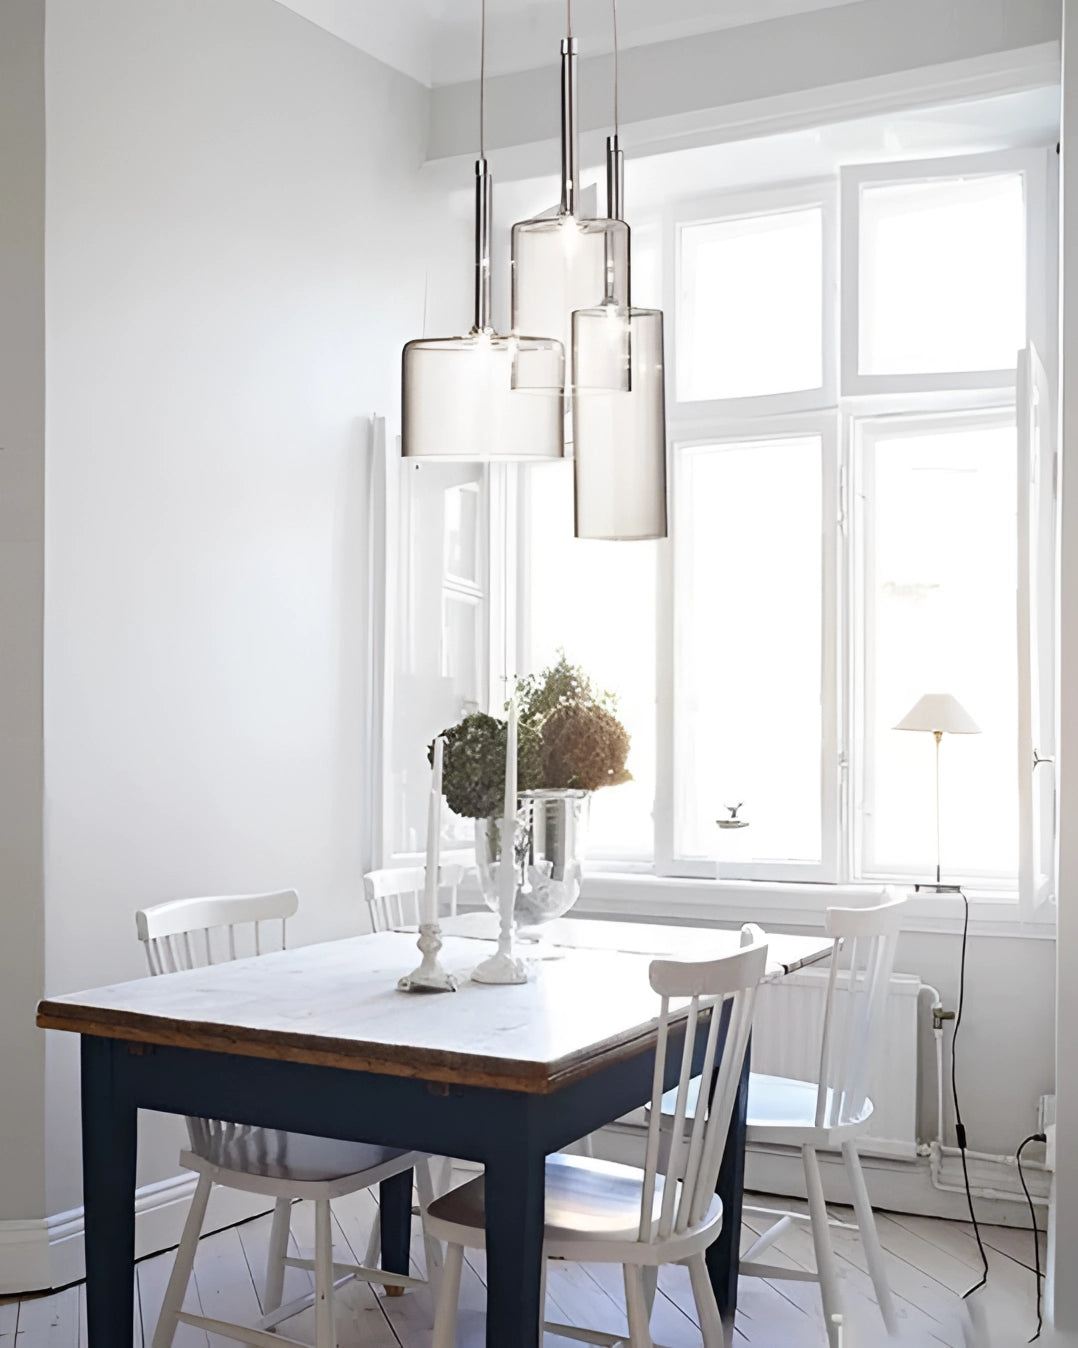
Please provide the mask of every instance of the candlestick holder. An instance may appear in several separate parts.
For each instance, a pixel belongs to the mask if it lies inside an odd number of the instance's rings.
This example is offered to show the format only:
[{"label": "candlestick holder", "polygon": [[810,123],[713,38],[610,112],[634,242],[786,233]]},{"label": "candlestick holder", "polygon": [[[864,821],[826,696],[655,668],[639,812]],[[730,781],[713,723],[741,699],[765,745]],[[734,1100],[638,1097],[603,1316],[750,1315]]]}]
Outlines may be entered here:
[{"label": "candlestick holder", "polygon": [[460,981],[457,977],[444,969],[438,958],[442,945],[440,923],[421,923],[417,945],[423,957],[419,966],[410,974],[399,979],[397,985],[398,989],[405,992],[452,992],[458,989]]}]

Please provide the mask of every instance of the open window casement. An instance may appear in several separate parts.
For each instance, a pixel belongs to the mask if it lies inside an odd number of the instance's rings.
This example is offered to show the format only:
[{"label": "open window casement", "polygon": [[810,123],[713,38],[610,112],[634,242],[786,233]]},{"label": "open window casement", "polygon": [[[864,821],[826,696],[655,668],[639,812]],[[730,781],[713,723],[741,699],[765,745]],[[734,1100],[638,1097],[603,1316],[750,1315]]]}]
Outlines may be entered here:
[{"label": "open window casement", "polygon": [[1031,344],[1019,353],[1017,372],[1018,459],[1018,677],[1019,711],[1018,722],[1019,824],[1019,896],[1023,917],[1030,918],[1056,899],[1056,668],[1057,462],[1054,412],[1048,376],[1035,349]]},{"label": "open window casement", "polygon": [[[487,710],[491,697],[491,611],[491,485],[501,466],[476,463],[421,463],[401,459],[399,439],[387,437],[381,420],[374,427],[371,475],[370,641],[371,645],[371,796],[378,804],[370,821],[372,865],[388,865],[413,860],[424,851],[430,771],[425,752],[434,735],[472,710]],[[442,848],[471,846],[472,823],[444,812]]]}]

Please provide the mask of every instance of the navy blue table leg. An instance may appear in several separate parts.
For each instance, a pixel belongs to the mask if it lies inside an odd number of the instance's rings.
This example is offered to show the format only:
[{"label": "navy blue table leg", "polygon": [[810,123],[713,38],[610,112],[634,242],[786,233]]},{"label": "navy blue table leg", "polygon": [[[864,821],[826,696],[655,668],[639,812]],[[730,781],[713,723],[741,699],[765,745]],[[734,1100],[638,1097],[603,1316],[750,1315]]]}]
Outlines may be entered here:
[{"label": "navy blue table leg", "polygon": [[540,1296],[545,1180],[545,1154],[523,1146],[505,1153],[496,1160],[487,1159],[485,1170],[486,1257],[487,1267],[487,1313],[486,1348],[536,1348],[542,1342]]},{"label": "navy blue table leg", "polygon": [[742,1214],[751,1044],[746,1054],[716,1189],[723,1203],[723,1222],[719,1236],[707,1250],[706,1259],[720,1313],[729,1339],[737,1308],[739,1253]]},{"label": "navy blue table leg", "polygon": [[409,1271],[413,1173],[410,1169],[379,1183],[380,1207],[379,1211],[381,1246],[381,1267],[386,1271],[407,1275]]},{"label": "navy blue table leg", "polygon": [[122,1065],[130,1046],[120,1041],[83,1036],[81,1040],[82,1075],[81,1079],[86,1268],[89,1348],[131,1348],[133,1342],[136,1132],[137,1111],[124,1087]]}]

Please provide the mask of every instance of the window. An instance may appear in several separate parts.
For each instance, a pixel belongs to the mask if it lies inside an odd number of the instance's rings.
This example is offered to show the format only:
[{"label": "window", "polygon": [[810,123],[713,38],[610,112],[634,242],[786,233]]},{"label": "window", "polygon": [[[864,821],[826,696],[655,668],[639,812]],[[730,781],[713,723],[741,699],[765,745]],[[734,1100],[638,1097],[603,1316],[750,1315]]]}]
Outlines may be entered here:
[{"label": "window", "polygon": [[824,319],[823,208],[819,203],[729,219],[686,223],[680,227],[678,244],[677,363],[677,395],[680,402],[753,397],[820,388],[823,381],[823,323]]},{"label": "window", "polygon": [[[404,563],[393,583],[397,704],[382,711],[396,745],[387,766],[386,854],[415,853],[422,845],[425,739],[471,704],[497,710],[505,672],[537,672],[561,650],[616,695],[631,740],[631,783],[594,794],[587,856],[595,870],[634,869],[672,876],[832,883],[932,878],[935,858],[933,739],[892,729],[924,692],[950,691],[969,709],[983,733],[943,741],[943,869],[979,891],[1021,895],[1025,915],[1053,896],[1055,464],[1051,379],[1032,348],[1053,352],[1052,241],[1046,204],[1047,152],[1010,153],[844,169],[833,179],[718,200],[671,202],[634,226],[634,295],[666,308],[671,538],[660,543],[590,543],[573,538],[571,464],[511,468],[427,467],[400,488],[401,553],[437,547],[442,567]],[[732,806],[750,827],[730,832],[715,827]],[[447,840],[464,841],[471,824],[455,820]]]},{"label": "window", "polygon": [[[1017,153],[849,169],[842,173],[843,392],[847,394],[993,388],[1014,384],[1017,352],[1026,346],[1028,332],[1044,328],[1044,233],[1046,217],[1043,160]],[[1028,221],[1035,220],[1039,229],[1030,232]]]},{"label": "window", "polygon": [[860,198],[859,307],[859,371],[872,375],[962,372],[1011,368],[1015,352],[1025,345],[1025,276],[1023,176],[1018,172],[970,178],[863,185]]},{"label": "window", "polygon": [[618,860],[650,860],[652,850],[653,812],[656,790],[656,670],[653,640],[656,628],[657,546],[654,542],[607,543],[573,538],[572,464],[529,467],[524,489],[525,539],[524,612],[529,615],[526,668],[537,671],[553,662],[561,648],[572,662],[583,666],[600,688],[617,694],[619,715],[630,732],[629,783],[596,792],[589,805],[588,848],[590,854]]},{"label": "window", "polygon": [[1018,874],[1017,726],[1016,515],[1017,454],[1014,414],[1010,411],[944,417],[901,417],[861,423],[864,579],[863,632],[864,712],[862,872],[867,875],[927,876],[934,868],[936,852],[932,736],[895,733],[893,727],[925,691],[949,691],[974,714],[982,734],[945,738],[941,746],[942,859],[944,874],[971,879]]},{"label": "window", "polygon": [[823,555],[822,542],[823,437],[819,434],[678,446],[676,494],[682,505],[676,544],[675,579],[676,632],[674,856],[694,861],[715,856],[715,820],[733,806],[751,822],[756,859],[780,866],[818,866],[822,860],[821,765]]}]

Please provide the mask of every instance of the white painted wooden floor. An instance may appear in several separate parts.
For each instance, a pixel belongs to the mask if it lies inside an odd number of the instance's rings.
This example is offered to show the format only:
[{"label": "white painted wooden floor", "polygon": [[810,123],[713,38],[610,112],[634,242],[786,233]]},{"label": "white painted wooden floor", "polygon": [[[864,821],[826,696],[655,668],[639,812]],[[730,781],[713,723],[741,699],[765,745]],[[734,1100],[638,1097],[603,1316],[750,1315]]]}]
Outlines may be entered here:
[{"label": "white painted wooden floor", "polygon": [[[972,1230],[963,1224],[901,1215],[879,1215],[880,1237],[887,1253],[901,1324],[900,1339],[888,1340],[875,1305],[861,1249],[853,1232],[834,1230],[849,1318],[845,1348],[873,1348],[891,1342],[928,1348],[1015,1348],[1028,1340],[1036,1327],[1032,1235],[1027,1231],[985,1227],[991,1268],[989,1287],[964,1303],[960,1296],[980,1275]],[[269,1215],[202,1239],[189,1304],[207,1316],[252,1321],[259,1315],[270,1221]],[[814,1284],[743,1279],[734,1348],[827,1348],[817,1290]],[[431,1303],[425,1290],[390,1299],[356,1282],[338,1291],[339,1348],[431,1348]],[[558,1322],[625,1332],[619,1268],[608,1266],[552,1263],[549,1274],[547,1317]],[[0,1348],[82,1348],[87,1343],[84,1288],[80,1285],[43,1298],[0,1304]],[[671,1348],[700,1348],[686,1270],[672,1267],[662,1273],[652,1326],[655,1342]],[[169,1253],[142,1260],[137,1269],[134,1348],[148,1348],[173,1256]],[[462,1291],[457,1348],[483,1348],[484,1270],[483,1256],[468,1255]],[[335,1202],[336,1234],[345,1257],[361,1262],[376,1207],[373,1196],[363,1193]],[[792,1230],[777,1246],[773,1261],[808,1268],[813,1262],[810,1234],[806,1228]],[[233,1342],[180,1326],[174,1348],[228,1348]],[[300,1247],[313,1248],[313,1209],[305,1204],[294,1208],[293,1232]],[[283,1327],[289,1335],[311,1342],[314,1318],[307,1311]],[[302,1270],[288,1270],[285,1300],[310,1286],[310,1276]],[[418,1233],[413,1240],[413,1262],[422,1276],[423,1250]],[[753,1217],[745,1230],[746,1243],[766,1222]],[[545,1348],[567,1348],[569,1340],[548,1334]],[[836,1208],[833,1215],[848,1220],[848,1210]],[[1048,1330],[1039,1342],[1051,1348]]]}]

